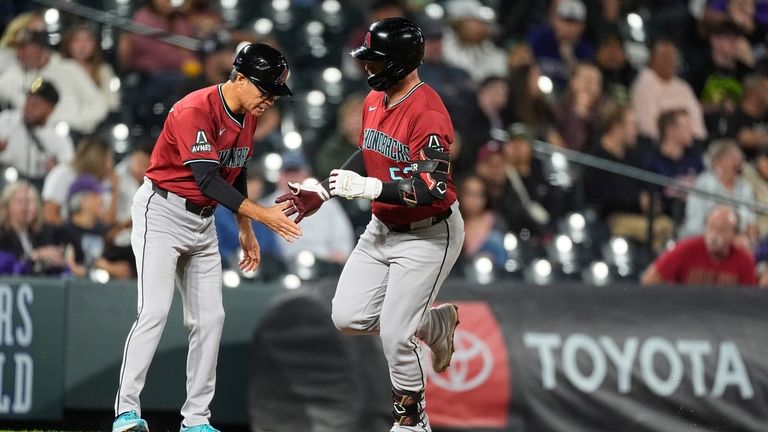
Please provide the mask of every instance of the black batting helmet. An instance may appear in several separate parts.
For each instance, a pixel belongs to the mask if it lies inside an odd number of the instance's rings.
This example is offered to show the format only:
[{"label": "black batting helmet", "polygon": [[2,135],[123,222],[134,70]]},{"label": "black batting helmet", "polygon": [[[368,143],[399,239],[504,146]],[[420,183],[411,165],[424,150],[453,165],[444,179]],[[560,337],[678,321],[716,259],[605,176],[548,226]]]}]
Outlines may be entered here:
[{"label": "black batting helmet", "polygon": [[368,83],[374,90],[383,91],[395,85],[421,64],[424,56],[424,37],[421,30],[412,22],[404,18],[389,18],[373,23],[366,34],[364,44],[351,52],[352,57],[365,61],[386,61],[385,67],[379,72],[368,77]]},{"label": "black batting helmet", "polygon": [[279,51],[272,47],[261,43],[255,43],[244,46],[237,54],[233,63],[233,66],[236,71],[242,74],[264,92],[272,95],[283,96],[290,96],[294,94],[285,83],[289,74],[289,69],[285,58]]}]

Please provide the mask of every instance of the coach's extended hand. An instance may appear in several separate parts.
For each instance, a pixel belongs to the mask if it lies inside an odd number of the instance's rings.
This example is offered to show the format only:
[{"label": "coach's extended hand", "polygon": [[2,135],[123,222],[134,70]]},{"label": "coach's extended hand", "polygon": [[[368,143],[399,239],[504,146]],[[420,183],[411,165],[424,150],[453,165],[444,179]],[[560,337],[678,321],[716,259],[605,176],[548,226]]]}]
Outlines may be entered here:
[{"label": "coach's extended hand", "polygon": [[301,230],[299,226],[285,215],[286,209],[292,208],[292,203],[288,202],[279,204],[271,207],[263,207],[247,199],[245,199],[238,210],[238,213],[246,216],[256,221],[260,222],[289,242],[298,239],[301,235]]}]

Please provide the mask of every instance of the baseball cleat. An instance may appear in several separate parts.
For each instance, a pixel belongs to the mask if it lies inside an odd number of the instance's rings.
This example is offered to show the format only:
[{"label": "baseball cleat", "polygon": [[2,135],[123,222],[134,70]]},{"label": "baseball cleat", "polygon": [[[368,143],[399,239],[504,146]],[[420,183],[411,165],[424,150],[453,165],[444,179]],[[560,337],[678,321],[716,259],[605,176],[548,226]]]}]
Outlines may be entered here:
[{"label": "baseball cleat", "polygon": [[182,422],[180,429],[180,432],[221,432],[216,429],[209,424],[204,424],[193,426],[186,427]]},{"label": "baseball cleat", "polygon": [[137,412],[132,410],[123,413],[116,417],[113,423],[112,432],[148,432],[147,422],[138,416]]},{"label": "baseball cleat", "polygon": [[446,331],[430,348],[432,352],[432,363],[434,371],[439,373],[444,371],[449,367],[454,350],[454,336],[456,328],[459,323],[458,306],[451,304],[444,304],[432,309],[435,314],[437,319],[441,320]]}]

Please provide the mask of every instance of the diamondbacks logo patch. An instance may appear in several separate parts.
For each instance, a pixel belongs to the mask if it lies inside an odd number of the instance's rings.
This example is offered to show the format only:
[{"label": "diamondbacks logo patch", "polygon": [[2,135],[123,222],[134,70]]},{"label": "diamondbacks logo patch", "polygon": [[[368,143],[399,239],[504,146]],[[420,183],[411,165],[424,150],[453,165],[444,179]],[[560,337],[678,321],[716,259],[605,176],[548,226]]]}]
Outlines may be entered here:
[{"label": "diamondbacks logo patch", "polygon": [[191,148],[191,153],[208,152],[212,151],[212,145],[208,141],[204,130],[198,130],[196,134],[196,139],[195,143]]},{"label": "diamondbacks logo patch", "polygon": [[371,33],[369,32],[367,32],[364,39],[364,45],[365,47],[370,48],[370,43]]}]

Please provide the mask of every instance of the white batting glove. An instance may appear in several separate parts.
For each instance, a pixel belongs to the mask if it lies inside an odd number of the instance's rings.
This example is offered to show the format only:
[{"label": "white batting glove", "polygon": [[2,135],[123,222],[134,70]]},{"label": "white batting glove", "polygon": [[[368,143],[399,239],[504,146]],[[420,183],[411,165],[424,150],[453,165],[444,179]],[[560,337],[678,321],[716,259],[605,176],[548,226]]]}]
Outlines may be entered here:
[{"label": "white batting glove", "polygon": [[353,171],[340,169],[333,169],[330,174],[330,192],[332,196],[340,196],[348,199],[359,198],[364,198],[372,201],[380,195],[382,188],[382,184],[381,180],[371,177],[364,177]]}]

